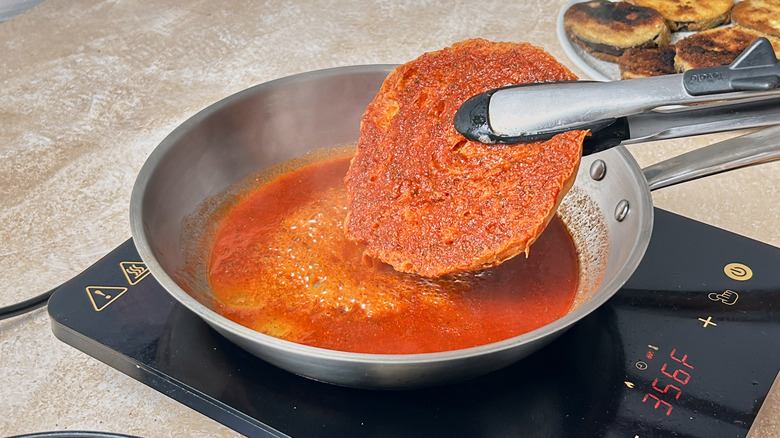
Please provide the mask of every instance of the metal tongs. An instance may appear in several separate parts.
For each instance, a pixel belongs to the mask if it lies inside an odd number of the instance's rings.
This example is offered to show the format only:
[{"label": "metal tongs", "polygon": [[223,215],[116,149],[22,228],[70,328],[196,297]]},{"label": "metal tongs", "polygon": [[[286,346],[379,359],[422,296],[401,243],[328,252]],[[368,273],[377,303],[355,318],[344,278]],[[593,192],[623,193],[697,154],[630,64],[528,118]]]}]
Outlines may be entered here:
[{"label": "metal tongs", "polygon": [[511,144],[549,139],[559,133],[575,129],[590,129],[592,135],[586,138],[583,147],[583,156],[619,145],[780,124],[780,67],[771,44],[766,38],[759,38],[728,66],[695,69],[679,74],[609,82],[573,81],[527,84],[496,89],[475,96],[465,102],[454,117],[455,128],[468,139],[485,143]]}]

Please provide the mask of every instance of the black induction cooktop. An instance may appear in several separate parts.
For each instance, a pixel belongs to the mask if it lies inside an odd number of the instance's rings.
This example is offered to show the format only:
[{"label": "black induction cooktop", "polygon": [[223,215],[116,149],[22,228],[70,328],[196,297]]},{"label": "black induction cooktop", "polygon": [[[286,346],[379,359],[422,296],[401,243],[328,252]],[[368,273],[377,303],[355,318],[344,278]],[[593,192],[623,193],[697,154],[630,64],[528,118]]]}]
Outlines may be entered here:
[{"label": "black induction cooktop", "polygon": [[547,347],[512,366],[467,382],[426,389],[390,391],[338,387],[296,376],[253,357],[222,337],[187,309],[173,300],[148,272],[130,239],[58,290],[48,302],[53,330],[58,338],[184,404],[248,436],[342,437],[351,436],[409,437],[462,436],[518,437],[745,437],[780,368],[780,249],[658,209],[648,253],[631,279],[612,299]]}]

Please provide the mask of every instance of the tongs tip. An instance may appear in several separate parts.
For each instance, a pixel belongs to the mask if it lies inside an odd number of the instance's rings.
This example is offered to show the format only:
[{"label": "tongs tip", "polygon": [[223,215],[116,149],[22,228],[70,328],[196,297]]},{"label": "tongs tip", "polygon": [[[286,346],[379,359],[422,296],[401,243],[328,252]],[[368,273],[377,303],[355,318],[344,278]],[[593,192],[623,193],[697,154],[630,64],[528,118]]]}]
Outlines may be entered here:
[{"label": "tongs tip", "polygon": [[526,132],[515,135],[508,136],[496,131],[490,124],[489,110],[491,98],[494,92],[501,90],[496,89],[473,96],[463,103],[454,116],[454,125],[457,131],[469,140],[487,144],[502,144],[527,143],[550,139],[557,133],[534,133]]},{"label": "tongs tip", "polygon": [[490,100],[492,93],[489,92],[476,95],[464,102],[454,116],[454,125],[457,131],[470,140],[488,144],[496,143],[495,134],[490,126],[489,121],[488,109]]}]

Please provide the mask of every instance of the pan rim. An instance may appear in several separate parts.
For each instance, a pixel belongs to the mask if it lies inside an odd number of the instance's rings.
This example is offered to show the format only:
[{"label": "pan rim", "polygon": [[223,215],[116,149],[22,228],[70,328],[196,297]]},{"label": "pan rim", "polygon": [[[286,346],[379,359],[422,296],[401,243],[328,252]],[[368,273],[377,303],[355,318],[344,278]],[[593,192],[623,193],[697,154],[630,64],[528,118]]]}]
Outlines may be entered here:
[{"label": "pan rim", "polygon": [[644,255],[652,228],[652,200],[640,167],[628,150],[621,146],[610,149],[627,163],[635,175],[642,175],[642,183],[646,190],[642,190],[641,209],[649,204],[651,214],[645,214],[641,227],[641,236],[626,267],[606,285],[600,285],[599,290],[607,286],[614,289],[608,293],[598,294],[564,316],[544,326],[517,336],[488,344],[456,350],[438,352],[407,354],[387,354],[361,353],[326,349],[292,342],[261,333],[234,322],[212,310],[194,298],[178,285],[160,264],[153,249],[147,228],[143,221],[143,200],[151,179],[160,162],[176,145],[178,140],[189,132],[190,128],[220,110],[267,88],[273,88],[297,81],[348,73],[391,71],[396,64],[365,64],[330,68],[291,75],[265,82],[238,92],[216,102],[197,112],[174,129],[151,153],[143,165],[133,186],[130,203],[130,225],[134,243],[142,259],[154,277],[170,295],[224,336],[223,330],[248,342],[257,343],[267,348],[328,361],[358,363],[372,365],[404,365],[443,362],[473,358],[504,352],[520,345],[530,344],[559,335],[603,304],[615,294],[635,270]]}]

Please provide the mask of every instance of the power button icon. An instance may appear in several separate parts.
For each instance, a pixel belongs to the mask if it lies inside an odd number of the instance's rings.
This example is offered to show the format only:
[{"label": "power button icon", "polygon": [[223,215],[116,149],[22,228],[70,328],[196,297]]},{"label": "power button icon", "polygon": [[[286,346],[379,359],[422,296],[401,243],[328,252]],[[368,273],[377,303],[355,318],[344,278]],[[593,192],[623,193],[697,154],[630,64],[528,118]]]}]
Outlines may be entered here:
[{"label": "power button icon", "polygon": [[728,263],[724,268],[724,273],[730,278],[739,281],[744,281],[748,280],[752,278],[753,274],[752,270],[747,266],[743,264],[739,263]]}]

